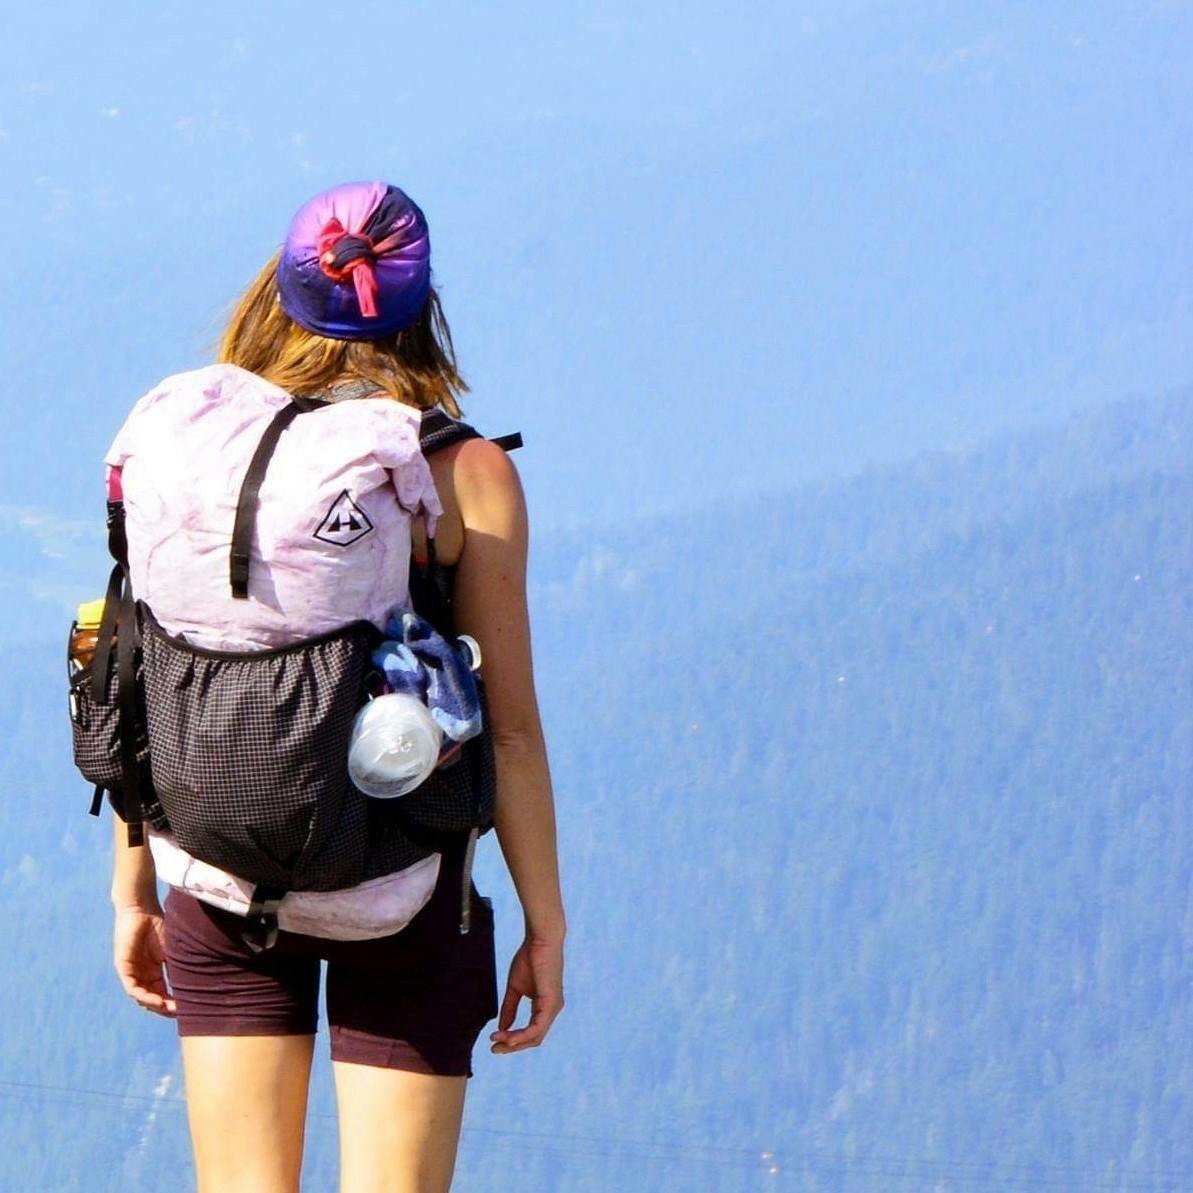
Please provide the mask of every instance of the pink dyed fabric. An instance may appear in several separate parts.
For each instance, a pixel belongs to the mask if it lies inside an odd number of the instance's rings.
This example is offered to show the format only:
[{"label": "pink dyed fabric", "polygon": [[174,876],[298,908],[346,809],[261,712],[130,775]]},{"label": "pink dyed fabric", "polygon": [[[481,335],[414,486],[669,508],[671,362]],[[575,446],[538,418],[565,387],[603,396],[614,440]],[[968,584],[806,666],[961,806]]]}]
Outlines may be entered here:
[{"label": "pink dyed fabric", "polygon": [[[434,853],[402,870],[339,891],[287,892],[278,909],[278,926],[286,931],[336,940],[372,940],[399,932],[433,896],[440,870],[441,854]],[[149,828],[148,840],[158,879],[211,905],[244,916],[250,909],[255,884],[229,874],[191,856],[179,846],[169,834]]]},{"label": "pink dyed fabric", "polygon": [[249,600],[232,599],[229,581],[229,549],[239,490],[252,455],[272,416],[290,400],[286,392],[238,366],[222,364],[170,376],[138,401],[104,459],[123,487],[133,591],[148,604],[164,628],[200,646],[240,651],[280,646],[363,619],[383,628],[391,610],[407,605],[411,516],[425,512],[431,527],[441,510],[428,467],[419,449],[420,413],[387,398],[350,400],[300,415],[281,437],[263,483],[250,563]]}]

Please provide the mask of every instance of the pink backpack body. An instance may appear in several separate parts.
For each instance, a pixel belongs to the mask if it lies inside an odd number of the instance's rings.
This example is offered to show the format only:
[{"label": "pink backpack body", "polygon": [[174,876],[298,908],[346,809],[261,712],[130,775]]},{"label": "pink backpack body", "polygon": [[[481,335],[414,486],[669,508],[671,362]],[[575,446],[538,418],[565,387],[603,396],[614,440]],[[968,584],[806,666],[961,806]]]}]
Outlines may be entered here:
[{"label": "pink backpack body", "polygon": [[329,404],[299,417],[280,439],[261,487],[251,551],[247,601],[233,598],[229,584],[228,542],[246,469],[267,425],[291,400],[289,393],[234,365],[221,364],[169,376],[137,402],[108,452],[109,484],[123,490],[132,586],[165,630],[211,650],[273,649],[364,619],[382,629],[391,611],[407,603],[412,517],[425,514],[431,530],[440,508],[429,469],[419,449],[420,412],[384,397]]},{"label": "pink backpack body", "polygon": [[[94,814],[106,789],[137,845],[146,825],[161,878],[200,897],[246,915],[245,939],[254,949],[270,947],[282,921],[306,933],[362,939],[395,931],[424,904],[435,884],[442,850],[462,851],[461,932],[468,931],[469,876],[476,837],[492,824],[497,782],[491,737],[483,733],[394,807],[369,798],[351,783],[347,762],[353,720],[383,676],[373,656],[393,612],[410,606],[412,521],[424,517],[430,536],[441,509],[419,437],[428,452],[478,432],[441,414],[439,421],[389,399],[303,400],[236,366],[217,365],[170,376],[136,402],[107,455],[109,545],[115,560],[92,660],[70,677],[75,762],[95,788]],[[420,567],[415,594],[450,637],[454,625],[435,578]]]}]

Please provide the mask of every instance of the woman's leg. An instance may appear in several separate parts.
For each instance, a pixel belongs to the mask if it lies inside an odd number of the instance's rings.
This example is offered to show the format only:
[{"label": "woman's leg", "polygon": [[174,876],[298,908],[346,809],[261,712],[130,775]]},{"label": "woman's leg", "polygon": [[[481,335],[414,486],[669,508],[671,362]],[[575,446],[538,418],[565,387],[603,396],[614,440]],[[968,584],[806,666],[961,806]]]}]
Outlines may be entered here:
[{"label": "woman's leg", "polygon": [[497,1011],[493,913],[490,902],[472,890],[472,926],[468,934],[460,934],[460,866],[444,864],[432,899],[405,928],[389,937],[332,948],[327,960],[326,1006],[339,1115],[341,1150],[341,1193],[445,1193],[451,1186],[472,1053],[478,1034]]},{"label": "woman's leg", "polygon": [[283,933],[273,949],[255,956],[242,939],[244,919],[207,906],[189,896],[172,890],[165,905],[167,971],[178,1009],[189,1116],[200,1193],[298,1193],[307,1095],[317,1017],[320,965],[317,958],[294,954],[294,939]]},{"label": "woman's leg", "polygon": [[468,1077],[441,1075],[338,1061],[333,1064],[338,1101],[341,1166],[341,1193],[446,1193],[450,1188],[455,1162]]},{"label": "woman's leg", "polygon": [[314,1038],[311,1034],[286,1036],[191,1036],[182,1039],[187,1102],[199,1193],[299,1193],[308,1085]]}]

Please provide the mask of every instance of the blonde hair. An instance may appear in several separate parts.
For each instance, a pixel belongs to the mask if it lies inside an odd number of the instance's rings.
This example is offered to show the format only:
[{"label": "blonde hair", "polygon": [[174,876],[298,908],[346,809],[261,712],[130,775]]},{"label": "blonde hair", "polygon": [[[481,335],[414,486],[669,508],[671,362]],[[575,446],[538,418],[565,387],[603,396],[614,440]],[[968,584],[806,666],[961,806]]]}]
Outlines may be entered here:
[{"label": "blonde hair", "polygon": [[451,334],[433,287],[414,325],[376,340],[339,340],[317,335],[296,324],[282,309],[278,301],[276,277],[279,249],[237,301],[221,339],[218,352],[218,361],[240,366],[299,396],[310,395],[342,379],[361,378],[374,383],[396,400],[424,411],[439,404],[457,419],[462,415],[456,398],[469,388],[458,371]]}]

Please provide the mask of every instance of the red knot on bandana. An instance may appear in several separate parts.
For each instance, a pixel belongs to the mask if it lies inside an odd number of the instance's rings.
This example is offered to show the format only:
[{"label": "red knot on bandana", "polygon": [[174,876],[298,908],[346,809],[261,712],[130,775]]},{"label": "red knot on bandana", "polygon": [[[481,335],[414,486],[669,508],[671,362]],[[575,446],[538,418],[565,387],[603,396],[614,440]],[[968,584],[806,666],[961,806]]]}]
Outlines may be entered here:
[{"label": "red knot on bandana", "polygon": [[323,273],[336,282],[342,282],[351,276],[355,289],[361,315],[367,318],[377,317],[376,298],[377,285],[373,264],[379,251],[367,235],[346,232],[338,218],[332,217],[321,230],[317,244],[319,265]]}]

